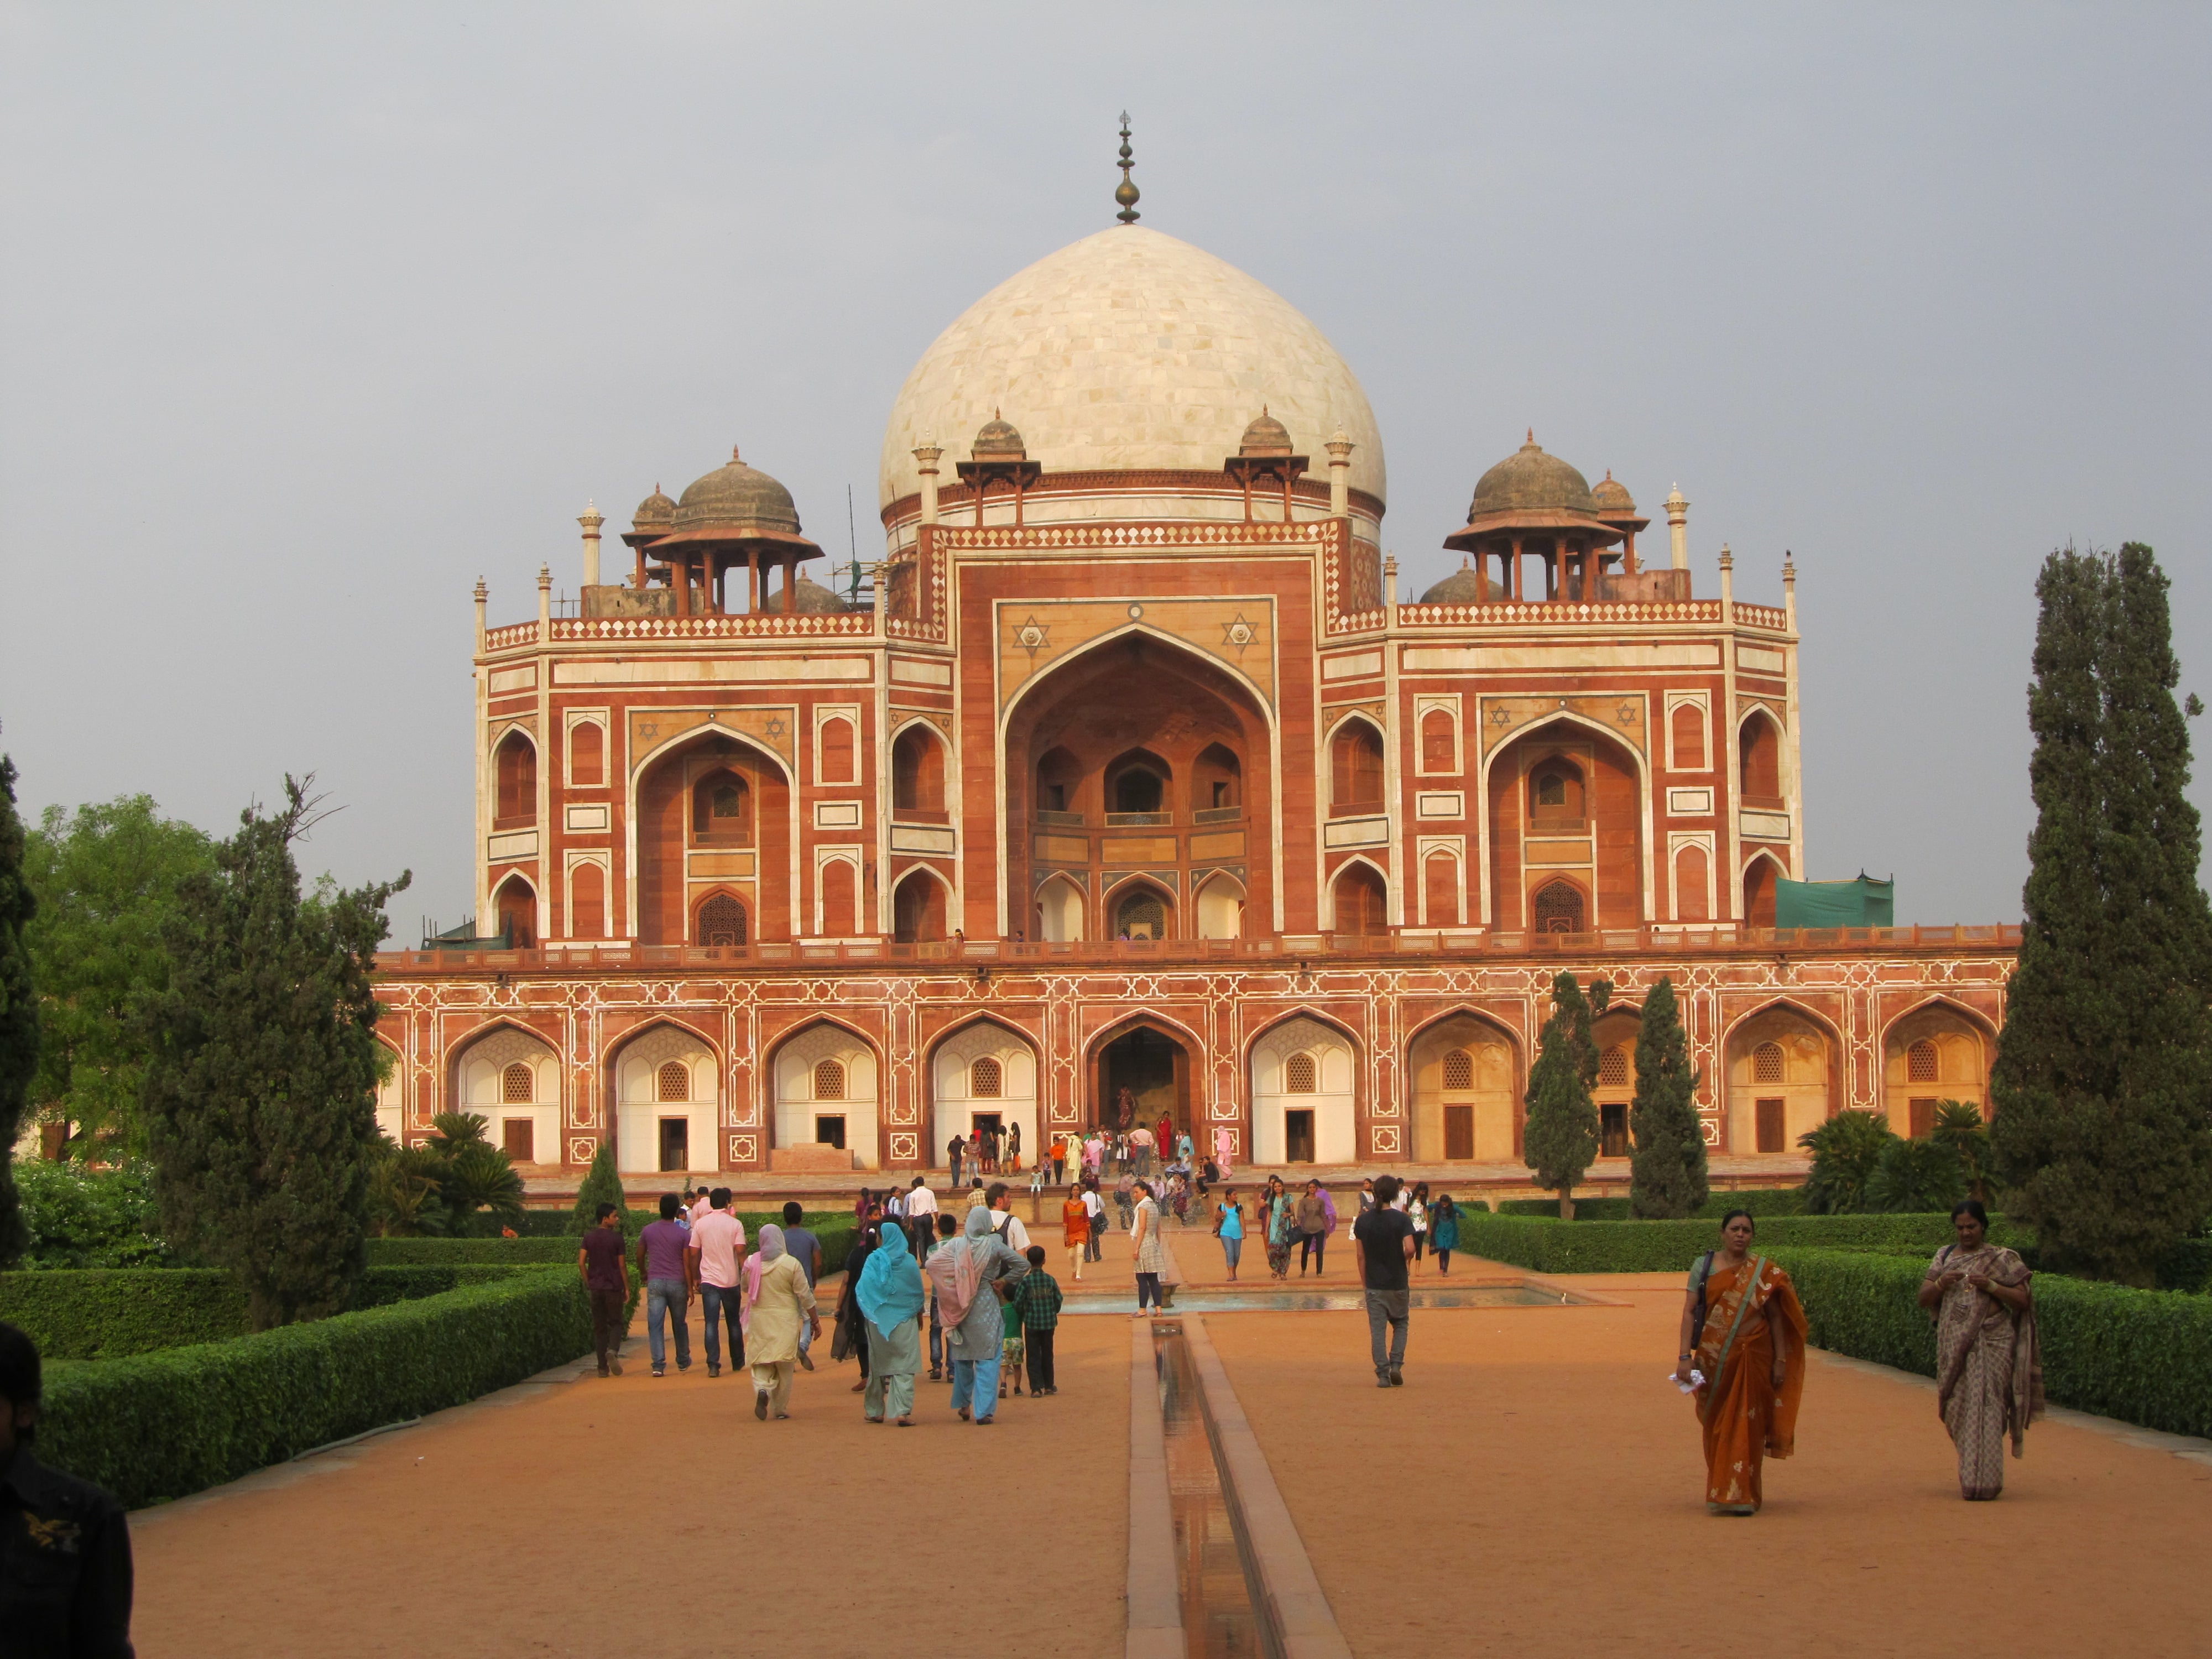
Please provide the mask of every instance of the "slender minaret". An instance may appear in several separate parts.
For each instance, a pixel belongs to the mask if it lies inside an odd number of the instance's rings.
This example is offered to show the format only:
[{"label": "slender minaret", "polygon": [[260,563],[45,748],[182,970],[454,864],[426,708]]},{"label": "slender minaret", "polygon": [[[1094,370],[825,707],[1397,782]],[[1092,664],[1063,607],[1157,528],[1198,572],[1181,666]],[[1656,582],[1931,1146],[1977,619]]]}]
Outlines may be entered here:
[{"label": "slender minaret", "polygon": [[921,523],[933,525],[937,522],[939,514],[938,484],[939,472],[938,463],[943,453],[942,447],[934,444],[933,434],[926,431],[922,435],[922,442],[911,452],[917,461],[921,486]]},{"label": "slender minaret", "polygon": [[473,589],[477,653],[481,655],[484,648],[484,638],[487,628],[488,587],[484,579],[480,576]]},{"label": "slender minaret", "polygon": [[577,520],[583,532],[583,586],[588,587],[600,586],[599,558],[601,527],[605,521],[604,516],[597,513],[594,501],[587,501],[586,512]]},{"label": "slender minaret", "polygon": [[1686,532],[1686,516],[1689,504],[1675,484],[1663,504],[1670,531],[1671,563],[1674,569],[1687,569],[1689,566]]},{"label": "slender minaret", "polygon": [[1793,556],[1785,549],[1785,559],[1783,569],[1785,629],[1794,635],[1796,632],[1795,589],[1796,574]]},{"label": "slender minaret", "polygon": [[550,639],[552,580],[550,571],[550,566],[542,564],[538,581],[538,637],[541,641]]}]

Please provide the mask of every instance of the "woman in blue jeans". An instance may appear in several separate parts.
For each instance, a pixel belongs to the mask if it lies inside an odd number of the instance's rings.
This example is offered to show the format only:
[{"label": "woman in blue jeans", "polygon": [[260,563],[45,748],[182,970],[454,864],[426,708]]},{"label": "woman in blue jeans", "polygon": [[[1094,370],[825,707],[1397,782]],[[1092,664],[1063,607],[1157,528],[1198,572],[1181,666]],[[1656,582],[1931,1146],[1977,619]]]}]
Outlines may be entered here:
[{"label": "woman in blue jeans", "polygon": [[1243,1233],[1243,1219],[1241,1203],[1233,1188],[1225,1188],[1217,1207],[1216,1234],[1222,1243],[1229,1282],[1237,1282]]},{"label": "woman in blue jeans", "polygon": [[935,1291],[947,1334],[947,1353],[953,1365],[952,1407],[961,1419],[989,1424],[995,1408],[1004,1329],[1000,1289],[1010,1289],[1029,1274],[1029,1263],[994,1233],[990,1210],[978,1204],[969,1210],[963,1237],[942,1246],[931,1255],[925,1270]]}]

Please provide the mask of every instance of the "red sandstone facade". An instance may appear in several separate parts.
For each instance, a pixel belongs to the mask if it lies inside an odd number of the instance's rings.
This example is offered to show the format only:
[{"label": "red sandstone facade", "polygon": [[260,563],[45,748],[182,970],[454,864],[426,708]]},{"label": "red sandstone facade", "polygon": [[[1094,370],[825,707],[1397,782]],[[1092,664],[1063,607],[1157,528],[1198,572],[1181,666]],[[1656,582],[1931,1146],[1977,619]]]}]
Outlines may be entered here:
[{"label": "red sandstone facade", "polygon": [[1608,1156],[1624,1154],[1637,1004],[1662,974],[1683,997],[1715,1147],[1777,1154],[1838,1109],[1881,1109],[1909,1131],[1943,1097],[1984,1103],[2014,938],[1999,928],[1793,937],[1772,932],[1774,879],[1803,878],[1794,581],[1781,609],[1736,602],[1724,550],[1717,597],[1692,596],[1681,498],[1670,497],[1671,563],[1640,566],[1635,503],[1529,445],[1485,475],[1456,547],[1468,567],[1409,604],[1377,550],[1382,505],[1340,427],[1317,480],[1294,432],[1253,401],[1249,427],[1209,465],[1056,466],[1029,456],[1014,404],[980,429],[940,489],[939,446],[924,432],[905,483],[886,466],[886,556],[855,603],[796,576],[815,552],[781,485],[734,459],[672,501],[655,492],[634,521],[629,583],[597,580],[597,514],[588,514],[582,614],[556,617],[543,575],[536,620],[489,628],[479,588],[477,700],[481,945],[386,957],[383,1033],[400,1060],[382,1104],[390,1130],[416,1136],[441,1109],[482,1110],[520,1161],[548,1175],[586,1162],[611,1134],[625,1170],[927,1166],[986,1115],[1021,1126],[1025,1150],[1108,1111],[1122,1088],[1206,1144],[1225,1128],[1241,1161],[1513,1162],[1534,1037],[1554,972],[1609,977],[1620,1007],[1601,1026]]}]

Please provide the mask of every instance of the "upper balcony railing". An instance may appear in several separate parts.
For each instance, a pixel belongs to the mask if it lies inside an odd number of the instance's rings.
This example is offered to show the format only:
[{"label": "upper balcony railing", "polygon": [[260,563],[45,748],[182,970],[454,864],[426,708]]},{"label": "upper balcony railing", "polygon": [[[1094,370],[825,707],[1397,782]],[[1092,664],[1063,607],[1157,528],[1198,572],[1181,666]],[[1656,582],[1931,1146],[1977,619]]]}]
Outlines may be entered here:
[{"label": "upper balcony railing", "polygon": [[1574,934],[1480,929],[1405,929],[1381,935],[1290,934],[1246,939],[1104,940],[1060,942],[996,940],[757,944],[743,947],[576,945],[502,951],[401,951],[379,953],[379,971],[394,975],[598,970],[747,972],[784,969],[817,970],[841,964],[946,967],[978,972],[1262,959],[1323,967],[1355,959],[1454,960],[1474,957],[1614,957],[1635,955],[1710,957],[1755,952],[1844,952],[1859,956],[1894,950],[2002,951],[2018,949],[2022,931],[2017,925],[1820,929],[1643,927]]}]

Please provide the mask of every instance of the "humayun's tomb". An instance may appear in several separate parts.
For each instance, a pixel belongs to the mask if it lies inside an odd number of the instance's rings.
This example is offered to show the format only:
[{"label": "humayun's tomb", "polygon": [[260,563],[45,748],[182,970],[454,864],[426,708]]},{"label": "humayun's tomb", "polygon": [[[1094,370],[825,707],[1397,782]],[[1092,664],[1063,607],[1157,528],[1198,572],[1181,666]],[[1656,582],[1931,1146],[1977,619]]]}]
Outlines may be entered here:
[{"label": "humayun's tomb", "polygon": [[975,302],[921,357],[889,415],[881,457],[882,561],[821,586],[792,495],[736,455],[671,498],[648,494],[609,555],[587,510],[575,615],[540,572],[534,614],[495,625],[476,588],[477,923],[381,959],[382,1035],[398,1056],[379,1110],[394,1136],[419,1139],[441,1109],[481,1111],[537,1188],[575,1176],[610,1136],[624,1171],[892,1170],[944,1164],[947,1139],[994,1116],[1030,1150],[1129,1091],[1206,1143],[1227,1125],[1240,1163],[1516,1164],[1525,1079],[1554,975],[1610,978],[1617,1004],[1601,1026],[1603,1176],[1625,1173],[1637,1002],[1661,975],[1682,995],[1710,1146],[1723,1154],[1796,1159],[1800,1133],[1852,1107],[1922,1128],[1942,1097],[1985,1103],[2016,928],[1776,927],[1778,884],[1805,880],[1794,573],[1780,609],[1735,600],[1723,549],[1716,593],[1693,594],[1686,501],[1668,494],[1663,544],[1629,492],[1528,442],[1480,476],[1464,525],[1437,527],[1462,567],[1416,598],[1380,551],[1388,490],[1382,437],[1357,377],[1310,320],[1255,279],[1182,240],[1126,221],[1038,261]]}]

